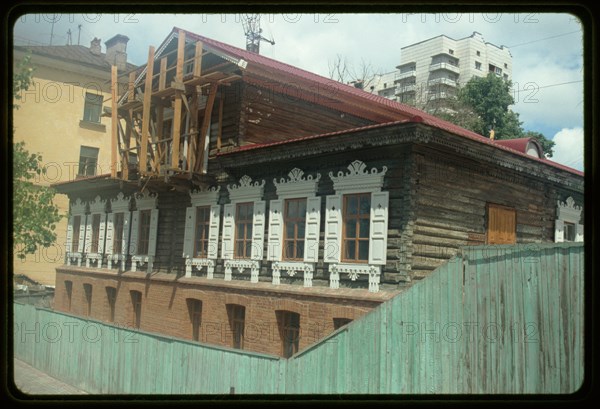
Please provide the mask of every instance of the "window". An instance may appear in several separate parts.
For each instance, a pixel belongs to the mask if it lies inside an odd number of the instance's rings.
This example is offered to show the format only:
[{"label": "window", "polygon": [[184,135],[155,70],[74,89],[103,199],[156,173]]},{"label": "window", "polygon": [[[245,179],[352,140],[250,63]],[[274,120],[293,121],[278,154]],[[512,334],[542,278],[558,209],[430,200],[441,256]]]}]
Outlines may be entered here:
[{"label": "window", "polygon": [[86,93],[85,98],[84,113],[83,120],[89,122],[100,123],[100,119],[102,108],[103,101],[103,97],[104,96],[90,93]]},{"label": "window", "polygon": [[83,285],[85,296],[87,306],[86,315],[89,316],[91,315],[92,301],[92,285],[90,284],[83,284]]},{"label": "window", "polygon": [[571,241],[572,242],[583,242],[584,238],[584,226],[580,222],[582,219],[582,206],[577,206],[573,197],[568,197],[565,202],[557,201],[556,217],[555,224],[555,242]]},{"label": "window", "polygon": [[285,358],[289,358],[298,351],[299,347],[300,323],[300,315],[290,311],[277,311],[278,315],[278,320],[280,328],[280,333],[282,341],[282,356]]},{"label": "window", "polygon": [[80,231],[81,221],[81,217],[82,216],[78,215],[73,217],[73,225],[72,246],[72,252],[78,252],[79,250]]},{"label": "window", "polygon": [[99,148],[83,146],[81,146],[80,149],[79,167],[78,172],[78,176],[95,176],[96,172],[98,158]]},{"label": "window", "polygon": [[576,237],[576,224],[574,223],[568,222],[564,222],[564,241],[570,242],[574,242]]},{"label": "window", "polygon": [[245,307],[241,305],[233,304],[228,304],[227,309],[232,335],[232,347],[236,349],[243,349],[244,343],[245,314]]},{"label": "window", "polygon": [[210,219],[210,206],[200,206],[196,208],[195,244],[194,251],[195,257],[206,258],[208,254],[209,237]]},{"label": "window", "polygon": [[508,81],[508,75],[507,74],[503,74],[503,79],[506,81]]},{"label": "window", "polygon": [[450,55],[454,55],[454,50],[450,49],[449,48],[449,53]]},{"label": "window", "polygon": [[133,315],[132,319],[134,328],[140,328],[141,318],[142,296],[141,292],[132,290],[130,291],[131,299],[132,303]]},{"label": "window", "polygon": [[72,285],[73,285],[72,281],[65,281],[65,287],[67,298],[67,310],[71,310],[72,290]]},{"label": "window", "polygon": [[121,254],[122,252],[123,235],[124,221],[124,213],[120,212],[114,214],[113,223],[113,254]]},{"label": "window", "polygon": [[285,228],[283,255],[283,259],[288,260],[304,260],[304,246],[306,219],[306,199],[302,198],[303,199],[291,199],[285,200],[284,224]]},{"label": "window", "polygon": [[488,204],[488,219],[487,240],[487,244],[512,244],[516,243],[516,213],[515,209],[494,204]]},{"label": "window", "polygon": [[92,217],[92,232],[91,247],[90,252],[93,253],[98,253],[99,242],[100,224],[101,215],[99,214],[93,214]]},{"label": "window", "polygon": [[202,312],[202,301],[195,299],[187,299],[188,309],[191,324],[192,336],[193,341],[200,341],[200,332]]},{"label": "window", "polygon": [[334,328],[334,330],[336,330],[348,324],[354,320],[347,318],[333,318]]},{"label": "window", "polygon": [[109,322],[114,322],[115,316],[116,293],[116,288],[112,287],[106,287],[106,291],[109,310],[109,314],[108,319]]},{"label": "window", "polygon": [[342,246],[343,261],[358,262],[367,262],[369,253],[370,214],[371,200],[371,193],[361,193],[359,194],[352,194],[344,195],[343,210],[343,242]]},{"label": "window", "polygon": [[236,220],[235,249],[235,257],[242,259],[251,258],[252,242],[253,210],[253,202],[249,202],[247,203],[240,203],[236,205]]},{"label": "window", "polygon": [[504,63],[504,68],[507,69],[508,67],[507,63]]},{"label": "window", "polygon": [[476,55],[479,56],[481,55],[480,51],[476,51]]},{"label": "window", "polygon": [[137,255],[144,255],[148,253],[149,240],[150,234],[150,228],[151,210],[150,209],[146,210],[141,210],[139,213],[139,221],[138,244],[138,248]]},{"label": "window", "polygon": [[476,60],[475,65],[475,69],[480,70],[481,70],[481,62],[477,62]]}]

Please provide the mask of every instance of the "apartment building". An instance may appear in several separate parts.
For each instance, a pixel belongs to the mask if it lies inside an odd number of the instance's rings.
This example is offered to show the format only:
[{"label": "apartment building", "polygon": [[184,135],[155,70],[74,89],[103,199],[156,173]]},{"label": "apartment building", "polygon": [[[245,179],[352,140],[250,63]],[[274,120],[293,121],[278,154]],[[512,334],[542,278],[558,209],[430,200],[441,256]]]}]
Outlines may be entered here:
[{"label": "apartment building", "polygon": [[[101,39],[94,38],[88,46],[78,45],[36,46],[14,45],[14,59],[15,65],[29,54],[33,68],[32,83],[26,91],[22,91],[18,109],[13,112],[13,142],[24,141],[26,149],[31,153],[40,153],[42,157],[41,165],[46,168],[46,173],[40,176],[36,183],[46,186],[54,183],[94,176],[110,171],[110,140],[111,118],[103,116],[104,107],[110,105],[111,89],[111,66],[116,64],[120,76],[136,68],[127,62],[126,46],[129,39],[123,35],[116,35],[105,42],[105,52],[102,52]],[[23,274],[45,285],[53,285],[55,281],[55,268],[64,263],[67,219],[63,218],[57,225],[57,239],[54,245],[48,248],[41,248],[34,254],[28,255],[24,260],[14,259],[14,274]],[[54,202],[63,216],[69,212],[69,202],[65,195],[56,195]]]},{"label": "apartment building", "polygon": [[399,102],[424,104],[431,101],[442,100],[455,95],[459,88],[475,76],[484,77],[490,72],[507,80],[512,79],[512,57],[508,47],[495,45],[485,41],[482,35],[476,31],[470,36],[456,40],[445,35],[434,37],[402,48],[400,64],[395,78],[396,88],[395,94]]}]

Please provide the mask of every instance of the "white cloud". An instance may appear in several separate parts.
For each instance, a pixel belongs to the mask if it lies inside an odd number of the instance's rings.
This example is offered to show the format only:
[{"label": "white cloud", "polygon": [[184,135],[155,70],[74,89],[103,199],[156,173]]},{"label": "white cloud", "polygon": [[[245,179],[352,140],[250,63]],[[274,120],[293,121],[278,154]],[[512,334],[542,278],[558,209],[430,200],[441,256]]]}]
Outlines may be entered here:
[{"label": "white cloud", "polygon": [[578,127],[576,128],[564,128],[554,135],[553,141],[555,142],[554,150],[554,154],[551,160],[576,169],[583,170],[583,155],[584,151],[583,134],[583,129]]}]

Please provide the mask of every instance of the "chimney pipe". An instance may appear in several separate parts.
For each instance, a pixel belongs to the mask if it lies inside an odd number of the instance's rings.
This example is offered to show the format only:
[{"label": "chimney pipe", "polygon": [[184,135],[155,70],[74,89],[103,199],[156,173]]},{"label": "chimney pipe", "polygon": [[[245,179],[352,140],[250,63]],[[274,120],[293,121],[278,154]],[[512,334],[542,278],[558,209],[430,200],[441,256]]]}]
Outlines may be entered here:
[{"label": "chimney pipe", "polygon": [[127,56],[126,49],[129,38],[124,35],[118,34],[113,37],[105,42],[106,50],[106,61],[112,65],[116,65],[119,71],[126,71],[127,60]]},{"label": "chimney pipe", "polygon": [[91,42],[90,47],[90,52],[93,54],[98,56],[101,55],[101,39],[95,37]]}]

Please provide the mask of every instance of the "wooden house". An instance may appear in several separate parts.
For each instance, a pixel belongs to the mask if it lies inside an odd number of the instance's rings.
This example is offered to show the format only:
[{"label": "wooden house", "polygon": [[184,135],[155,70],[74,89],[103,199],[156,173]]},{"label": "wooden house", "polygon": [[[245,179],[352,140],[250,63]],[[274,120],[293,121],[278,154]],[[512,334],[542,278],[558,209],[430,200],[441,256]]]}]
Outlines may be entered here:
[{"label": "wooden house", "polygon": [[[55,184],[59,192],[67,194],[72,204],[67,236],[65,265],[57,269],[56,309],[195,340],[273,354],[290,355],[372,309],[449,260],[463,245],[583,241],[583,173],[545,159],[535,140],[494,141],[412,108],[273,60],[176,28],[157,49],[150,47],[148,65],[130,75],[128,90],[121,95],[113,89],[112,125],[113,168],[109,174]],[[113,84],[119,73],[113,69]]]}]

